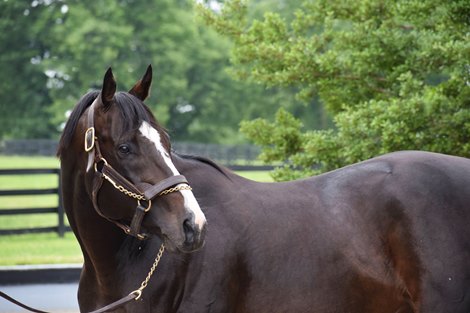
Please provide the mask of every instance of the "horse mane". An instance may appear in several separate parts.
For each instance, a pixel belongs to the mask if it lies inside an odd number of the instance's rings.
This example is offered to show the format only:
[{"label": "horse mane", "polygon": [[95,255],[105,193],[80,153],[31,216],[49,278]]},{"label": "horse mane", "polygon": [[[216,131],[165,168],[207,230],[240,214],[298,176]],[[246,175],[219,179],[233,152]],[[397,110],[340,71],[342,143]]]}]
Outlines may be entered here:
[{"label": "horse mane", "polygon": [[59,142],[57,153],[56,155],[59,157],[62,155],[63,151],[69,147],[73,137],[80,118],[85,110],[91,105],[98,95],[101,92],[97,90],[93,90],[84,95],[78,102],[75,106],[69,118],[66,123]]},{"label": "horse mane", "polygon": [[[171,146],[170,140],[167,131],[161,126],[157,122],[149,108],[141,101],[132,95],[126,92],[119,92],[115,94],[115,103],[118,107],[123,121],[122,126],[124,130],[128,130],[143,121],[147,122],[157,129],[161,135],[162,144],[170,150]],[[80,118],[86,110],[100,94],[100,91],[95,90],[87,93],[79,100],[72,112],[65,126],[61,137],[59,143],[57,154],[58,158],[70,146]]]},{"label": "horse mane", "polygon": [[173,151],[177,156],[183,158],[181,159],[191,160],[203,163],[210,166],[218,171],[228,178],[230,179],[230,178],[225,169],[210,159],[201,156],[181,154]]}]

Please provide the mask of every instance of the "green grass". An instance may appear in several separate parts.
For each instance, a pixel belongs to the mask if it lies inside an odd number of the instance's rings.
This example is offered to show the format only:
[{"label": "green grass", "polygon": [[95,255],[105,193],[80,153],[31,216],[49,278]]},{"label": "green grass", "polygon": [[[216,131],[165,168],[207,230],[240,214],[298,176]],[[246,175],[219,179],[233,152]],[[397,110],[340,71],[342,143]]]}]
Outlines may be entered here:
[{"label": "green grass", "polygon": [[32,157],[18,156],[8,156],[0,155],[0,169],[23,168],[59,168],[59,160],[54,157],[48,157],[36,156]]},{"label": "green grass", "polygon": [[[82,263],[82,255],[73,233],[67,233],[65,237],[61,239],[55,232],[46,234],[28,234],[22,235],[0,236],[0,265],[41,264],[66,263]],[[36,189],[56,188],[58,183],[57,174],[39,174],[37,175],[16,175],[0,176],[0,190],[17,189]],[[0,229],[24,228],[57,226],[57,214],[32,214],[30,215],[22,215],[0,216]],[[55,195],[42,195],[40,196],[6,196],[0,197],[0,209],[13,208],[48,207],[57,207],[59,198]],[[23,168],[59,168],[59,161],[53,157],[34,157],[0,156],[0,169]],[[246,172],[236,172],[240,175],[256,181],[272,182],[269,172],[259,171],[248,171]]]},{"label": "green grass", "polygon": [[68,232],[62,239],[56,233],[46,233],[44,234],[30,234],[6,236],[0,236],[0,249],[1,253],[0,262],[0,266],[7,265],[42,264],[82,263],[82,254],[78,244],[73,234]]}]

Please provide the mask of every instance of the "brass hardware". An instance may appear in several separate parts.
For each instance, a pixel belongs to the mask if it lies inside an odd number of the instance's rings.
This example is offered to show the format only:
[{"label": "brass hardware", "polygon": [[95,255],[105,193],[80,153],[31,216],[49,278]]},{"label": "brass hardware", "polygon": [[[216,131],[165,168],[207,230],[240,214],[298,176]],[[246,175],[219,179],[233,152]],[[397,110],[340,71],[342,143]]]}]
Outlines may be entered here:
[{"label": "brass hardware", "polygon": [[[138,200],[146,200],[144,196],[139,194],[137,194],[126,189],[122,186],[113,181],[110,177],[105,174],[103,174],[103,177],[107,180],[118,190],[128,196]],[[102,160],[104,160],[103,158]]]},{"label": "brass hardware", "polygon": [[142,291],[138,289],[139,290],[136,290],[130,293],[129,295],[131,295],[135,294],[137,296],[133,299],[137,301],[138,300],[139,300],[142,294]]},{"label": "brass hardware", "polygon": [[95,143],[95,128],[93,127],[91,127],[86,130],[85,135],[84,147],[86,152],[87,152],[91,151],[94,147]]},{"label": "brass hardware", "polygon": [[181,184],[172,188],[167,189],[158,194],[158,196],[166,195],[170,193],[182,190],[192,190],[192,189],[189,185],[185,184]]},{"label": "brass hardware", "polygon": [[[148,212],[150,210],[151,206],[151,200],[150,199],[145,201],[148,201],[148,205],[147,208],[144,209],[144,212]],[[137,201],[139,206],[142,206],[140,201],[142,200],[138,199]]]},{"label": "brass hardware", "polygon": [[[103,158],[101,158],[100,161],[101,161],[106,165],[108,165],[107,161]],[[97,166],[97,162],[95,162],[94,165],[95,172],[98,172]]]}]

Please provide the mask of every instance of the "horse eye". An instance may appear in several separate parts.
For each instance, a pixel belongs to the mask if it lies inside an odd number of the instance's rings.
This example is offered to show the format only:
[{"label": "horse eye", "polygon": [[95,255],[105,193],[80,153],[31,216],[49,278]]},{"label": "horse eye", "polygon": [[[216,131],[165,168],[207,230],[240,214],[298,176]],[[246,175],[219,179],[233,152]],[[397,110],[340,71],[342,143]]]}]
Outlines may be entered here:
[{"label": "horse eye", "polygon": [[119,146],[118,149],[120,153],[125,154],[129,154],[130,152],[130,148],[127,144],[123,144]]}]

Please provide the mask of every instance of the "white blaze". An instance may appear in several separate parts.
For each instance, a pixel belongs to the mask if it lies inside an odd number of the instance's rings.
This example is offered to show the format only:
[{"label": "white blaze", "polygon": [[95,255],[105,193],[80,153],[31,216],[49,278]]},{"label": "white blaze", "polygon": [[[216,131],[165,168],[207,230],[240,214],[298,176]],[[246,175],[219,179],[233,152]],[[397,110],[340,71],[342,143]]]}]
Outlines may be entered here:
[{"label": "white blaze", "polygon": [[[161,137],[158,131],[154,128],[148,123],[144,121],[141,125],[139,129],[142,135],[148,139],[153,142],[157,150],[161,155],[165,163],[170,169],[173,175],[180,175],[179,171],[175,167],[170,157],[169,153],[163,146],[161,142]],[[179,192],[181,193],[184,199],[184,205],[186,209],[194,214],[195,218],[195,223],[200,229],[206,223],[206,219],[194,195],[191,190],[180,190]]]}]

